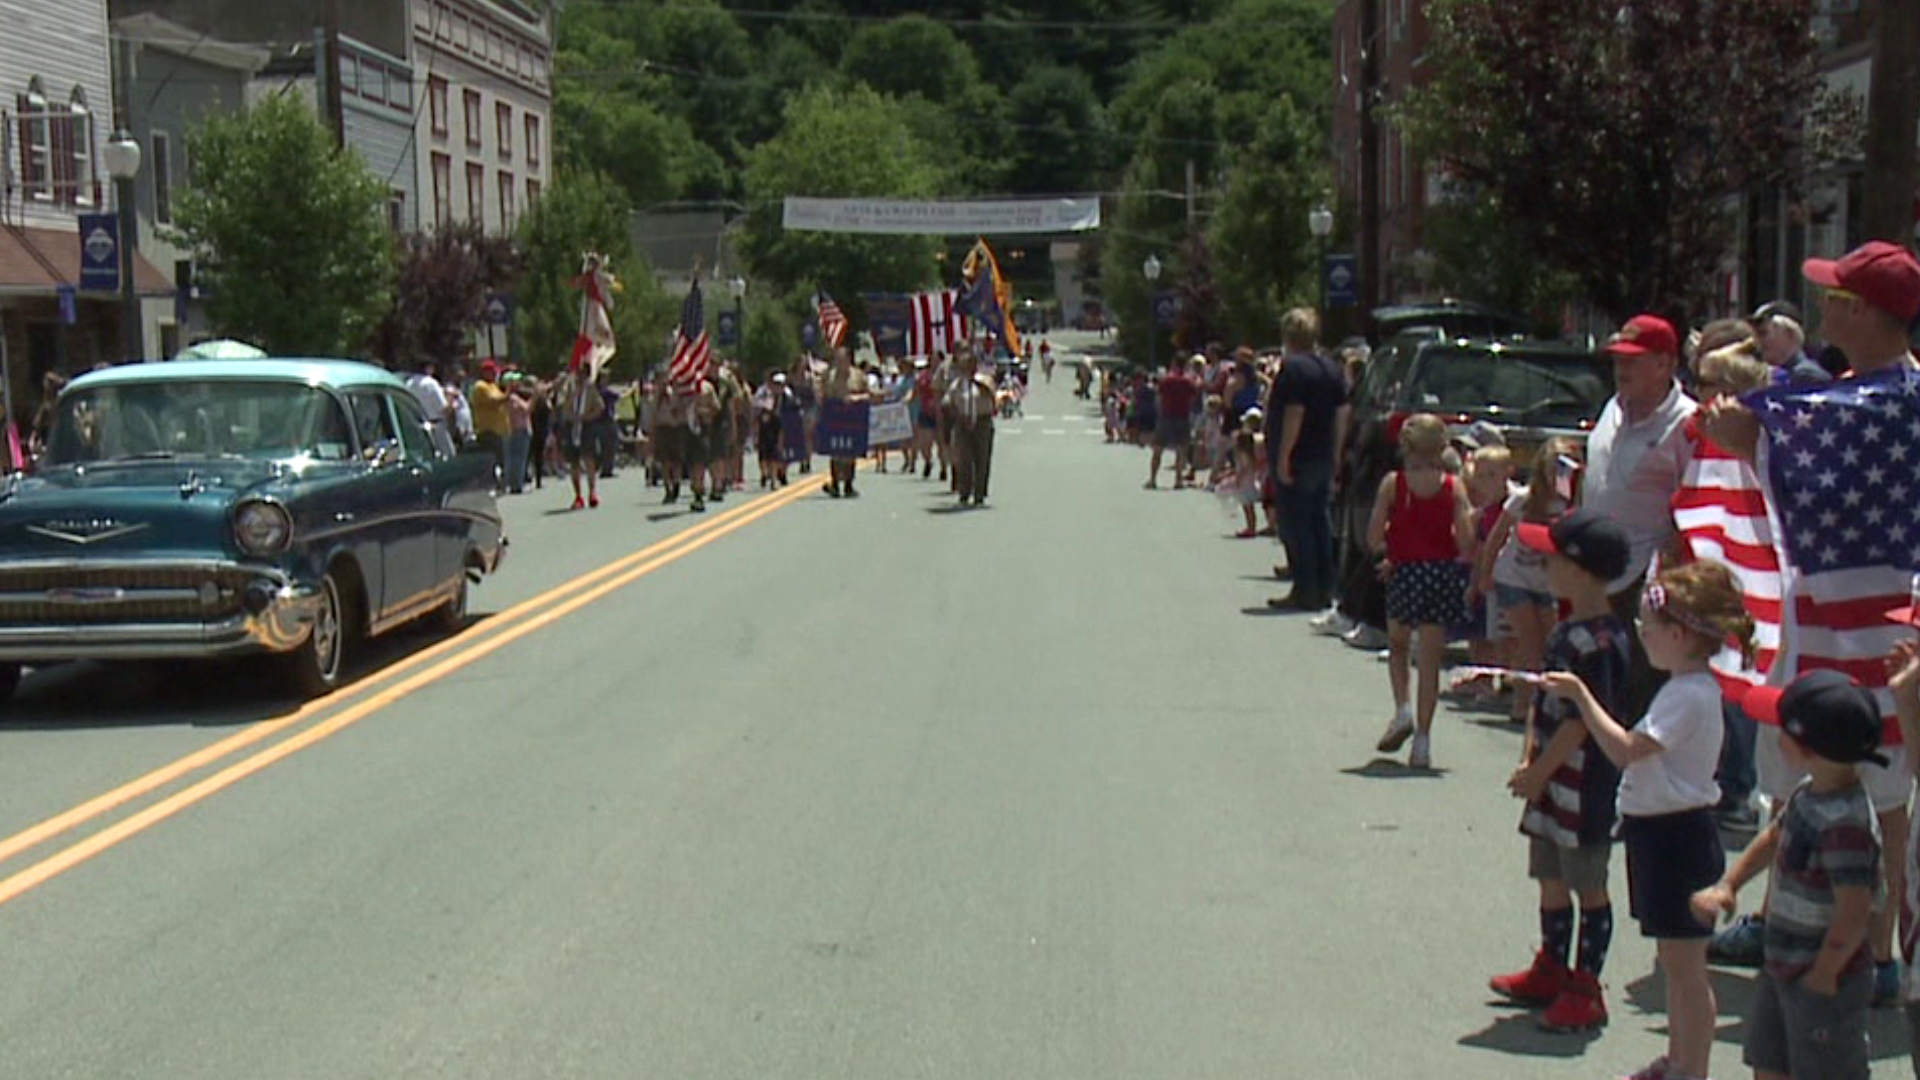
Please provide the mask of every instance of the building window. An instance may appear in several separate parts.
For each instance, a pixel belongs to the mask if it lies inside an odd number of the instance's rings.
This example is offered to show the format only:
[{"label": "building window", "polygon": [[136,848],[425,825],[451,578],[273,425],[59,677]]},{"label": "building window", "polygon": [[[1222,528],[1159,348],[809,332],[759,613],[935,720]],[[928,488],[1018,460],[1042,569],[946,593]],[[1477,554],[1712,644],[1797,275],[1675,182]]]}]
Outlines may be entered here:
[{"label": "building window", "polygon": [[92,151],[94,132],[92,115],[82,88],[75,87],[70,97],[69,107],[71,131],[71,164],[73,176],[73,200],[76,204],[89,205],[95,201],[95,187],[97,182]]},{"label": "building window", "polygon": [[395,71],[392,74],[389,85],[388,104],[411,115],[413,107],[413,86],[411,72]]},{"label": "building window", "polygon": [[466,167],[467,197],[467,213],[469,222],[478,225],[484,225],[484,189],[485,169],[483,165],[469,163]]},{"label": "building window", "polygon": [[406,211],[407,199],[405,191],[398,189],[392,189],[387,207],[388,211],[388,222],[391,231],[396,234],[406,231],[407,223]]},{"label": "building window", "polygon": [[526,206],[530,210],[538,203],[542,189],[540,181],[530,178],[526,182]]},{"label": "building window", "polygon": [[172,180],[170,146],[170,136],[165,132],[156,130],[150,135],[151,153],[151,166],[149,171],[152,179],[155,222],[162,224],[170,224],[172,220],[171,203],[171,184]]},{"label": "building window", "polygon": [[510,161],[512,156],[513,130],[512,106],[502,101],[496,104],[496,127],[497,149],[499,160]]},{"label": "building window", "polygon": [[542,162],[541,127],[541,117],[529,111],[524,118],[525,126],[526,156],[528,164],[537,168]]},{"label": "building window", "polygon": [[503,232],[511,229],[514,223],[516,207],[516,182],[514,174],[502,171],[498,174],[497,181],[500,224]]},{"label": "building window", "polygon": [[40,81],[36,78],[30,80],[28,92],[21,101],[24,131],[21,150],[22,184],[27,197],[50,202],[54,195],[52,160],[52,120],[49,102],[44,93]]},{"label": "building window", "polygon": [[433,135],[444,138],[449,134],[448,99],[448,86],[445,79],[437,76],[431,76],[428,82],[431,129]]},{"label": "building window", "polygon": [[471,148],[478,150],[483,144],[481,95],[477,90],[463,89],[463,100],[466,144]]},{"label": "building window", "polygon": [[448,155],[441,153],[432,153],[431,162],[434,208],[433,212],[435,225],[449,224],[451,218],[451,160]]}]

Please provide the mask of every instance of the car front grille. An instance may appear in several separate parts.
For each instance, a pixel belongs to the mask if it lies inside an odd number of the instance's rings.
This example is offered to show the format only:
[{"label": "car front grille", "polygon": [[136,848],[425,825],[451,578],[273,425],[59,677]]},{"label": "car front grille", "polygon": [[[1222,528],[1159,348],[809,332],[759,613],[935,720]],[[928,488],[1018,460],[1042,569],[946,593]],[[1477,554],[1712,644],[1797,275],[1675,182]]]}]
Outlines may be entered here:
[{"label": "car front grille", "polygon": [[131,623],[210,623],[232,618],[241,612],[242,589],[259,574],[236,567],[212,564],[192,566],[0,567],[0,625],[51,625],[92,626]]}]

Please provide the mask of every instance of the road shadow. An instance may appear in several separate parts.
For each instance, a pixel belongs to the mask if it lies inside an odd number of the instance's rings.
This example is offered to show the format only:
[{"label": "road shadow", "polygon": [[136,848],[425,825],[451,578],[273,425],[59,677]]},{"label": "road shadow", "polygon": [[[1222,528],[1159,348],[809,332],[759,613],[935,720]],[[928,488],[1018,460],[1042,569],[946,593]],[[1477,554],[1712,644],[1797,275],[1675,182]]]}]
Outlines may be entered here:
[{"label": "road shadow", "polygon": [[676,520],[687,515],[691,511],[683,510],[675,510],[673,511],[655,511],[644,515],[647,521],[654,523]]},{"label": "road shadow", "polygon": [[924,512],[931,515],[947,515],[970,514],[977,512],[985,512],[993,510],[993,504],[969,505],[957,504],[938,506],[924,508]]},{"label": "road shadow", "polygon": [[[1458,1045],[1517,1056],[1568,1059],[1584,1056],[1591,1045],[1600,1038],[1604,1029],[1575,1033],[1555,1033],[1540,1029],[1536,1016],[1529,1012],[1521,1011],[1498,1018],[1486,1027],[1459,1039]],[[1496,1007],[1510,1009],[1523,1009],[1519,1004],[1503,1001],[1489,1003]]]},{"label": "road shadow", "polygon": [[1450,771],[1443,768],[1431,767],[1417,768],[1392,758],[1376,757],[1364,765],[1345,768],[1340,770],[1344,774],[1361,778],[1385,780],[1434,779],[1443,778]]},{"label": "road shadow", "polygon": [[[282,717],[297,711],[307,702],[289,693],[271,656],[197,661],[78,661],[30,669],[13,697],[0,707],[0,737],[10,732],[110,730],[171,726],[210,728],[238,727]],[[340,696],[418,653],[446,640],[448,635],[423,623],[360,644],[358,655],[351,655],[349,679],[334,694]],[[470,612],[462,626],[463,632],[482,626],[492,614]]]}]

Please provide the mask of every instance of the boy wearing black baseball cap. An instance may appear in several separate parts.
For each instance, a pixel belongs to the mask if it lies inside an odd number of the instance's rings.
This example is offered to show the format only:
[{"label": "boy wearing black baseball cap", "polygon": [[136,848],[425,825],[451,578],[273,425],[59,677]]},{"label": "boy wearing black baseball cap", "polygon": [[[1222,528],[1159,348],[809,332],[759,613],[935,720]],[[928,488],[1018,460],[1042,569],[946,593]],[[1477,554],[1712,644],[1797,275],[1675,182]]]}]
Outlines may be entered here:
[{"label": "boy wearing black baseball cap", "polygon": [[[1582,1031],[1599,1027],[1608,1020],[1599,980],[1611,942],[1613,918],[1608,886],[1619,769],[1593,745],[1577,708],[1571,700],[1535,692],[1522,758],[1507,787],[1526,802],[1519,829],[1529,840],[1528,873],[1539,885],[1541,945],[1530,968],[1490,979],[1491,989],[1512,1000],[1546,1006],[1539,1024],[1552,1031]],[[1515,529],[1521,544],[1546,554],[1549,589],[1570,607],[1569,615],[1550,631],[1543,654],[1543,669],[1576,673],[1610,711],[1623,707],[1633,631],[1610,608],[1608,583],[1624,572],[1630,558],[1630,540],[1617,522],[1590,510],[1577,509],[1549,524],[1523,522]],[[1579,905],[1578,950],[1574,954],[1576,897]]]},{"label": "boy wearing black baseball cap", "polygon": [[1847,675],[1826,669],[1806,672],[1786,688],[1760,687],[1743,693],[1740,704],[1758,721],[1780,725],[1782,749],[1789,763],[1808,772],[1774,822],[1758,836],[1719,883],[1693,895],[1694,914],[1706,922],[1734,910],[1737,890],[1771,863],[1772,875],[1765,927],[1765,960],[1750,1014],[1744,1060],[1760,1076],[1868,1077],[1867,1019],[1874,988],[1874,963],[1867,939],[1874,908],[1882,897],[1881,842],[1877,817],[1858,773],[1861,763],[1887,764],[1879,750],[1883,722],[1873,696]]}]

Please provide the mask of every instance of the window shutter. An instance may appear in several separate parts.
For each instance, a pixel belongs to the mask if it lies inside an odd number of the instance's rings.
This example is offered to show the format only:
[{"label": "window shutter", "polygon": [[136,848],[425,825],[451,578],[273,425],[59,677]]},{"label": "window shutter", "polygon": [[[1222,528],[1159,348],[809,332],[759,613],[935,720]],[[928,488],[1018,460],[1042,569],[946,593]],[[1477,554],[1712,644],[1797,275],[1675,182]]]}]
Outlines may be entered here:
[{"label": "window shutter", "polygon": [[19,174],[23,191],[30,192],[37,188],[38,182],[33,162],[31,121],[29,115],[30,105],[26,96],[22,95],[16,98],[19,113],[18,130],[18,143],[21,160]]}]

